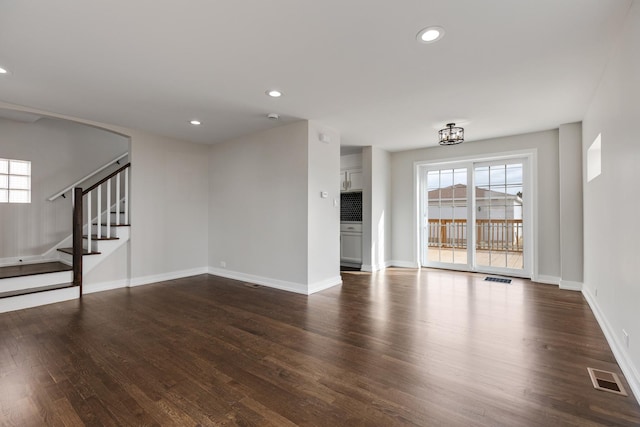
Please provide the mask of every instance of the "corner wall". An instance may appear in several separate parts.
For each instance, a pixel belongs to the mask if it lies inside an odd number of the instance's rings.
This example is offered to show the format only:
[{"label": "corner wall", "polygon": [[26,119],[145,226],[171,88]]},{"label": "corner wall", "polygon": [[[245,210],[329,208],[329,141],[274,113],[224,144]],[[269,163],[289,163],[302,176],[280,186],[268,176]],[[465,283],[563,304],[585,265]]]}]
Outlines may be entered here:
[{"label": "corner wall", "polygon": [[308,277],[307,263],[308,177],[308,144],[309,130],[307,121],[301,121],[211,146],[209,152],[209,264],[212,274],[253,282],[305,294]]},{"label": "corner wall", "polygon": [[[584,201],[584,294],[589,302],[636,397],[640,400],[640,276],[637,271],[640,264],[640,250],[638,246],[640,235],[640,223],[637,218],[640,210],[640,199],[637,194],[640,181],[640,139],[634,127],[640,116],[640,22],[640,3],[636,0],[632,5],[625,25],[622,29],[620,40],[608,64],[602,79],[583,121],[583,138],[582,142]],[[601,175],[587,182],[587,151],[599,133],[601,136]],[[623,329],[628,335],[628,345],[625,339]]]}]

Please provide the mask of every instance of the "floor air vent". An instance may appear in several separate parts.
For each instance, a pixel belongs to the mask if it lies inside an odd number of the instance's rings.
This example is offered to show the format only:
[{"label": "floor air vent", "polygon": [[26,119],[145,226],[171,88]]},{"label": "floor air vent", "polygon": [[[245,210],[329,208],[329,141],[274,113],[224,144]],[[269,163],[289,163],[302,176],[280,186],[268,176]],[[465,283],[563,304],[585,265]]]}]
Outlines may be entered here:
[{"label": "floor air vent", "polygon": [[616,373],[596,369],[592,368],[587,368],[593,385],[595,389],[609,392],[625,396],[628,396],[619,378]]},{"label": "floor air vent", "polygon": [[485,277],[485,281],[497,282],[501,283],[505,283],[509,284],[511,283],[511,279],[502,278],[494,277]]},{"label": "floor air vent", "polygon": [[262,285],[250,283],[244,283],[245,286],[252,288],[260,288],[261,286]]}]

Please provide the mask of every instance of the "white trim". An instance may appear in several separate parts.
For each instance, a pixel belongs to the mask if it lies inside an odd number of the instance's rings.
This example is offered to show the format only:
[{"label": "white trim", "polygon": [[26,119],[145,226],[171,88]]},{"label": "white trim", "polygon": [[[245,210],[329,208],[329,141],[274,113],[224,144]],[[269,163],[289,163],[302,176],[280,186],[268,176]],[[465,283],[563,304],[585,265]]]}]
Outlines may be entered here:
[{"label": "white trim", "polygon": [[61,289],[35,293],[0,299],[0,313],[18,310],[56,303],[80,298],[79,297],[79,287],[70,287]]},{"label": "white trim", "polygon": [[588,289],[584,286],[582,293],[590,307],[597,321],[601,328],[618,364],[626,378],[632,392],[637,401],[640,403],[640,374],[634,365],[628,352],[625,348],[623,344],[617,337],[618,336],[608,322],[606,317],[599,307],[596,300],[591,294]]},{"label": "white trim", "polygon": [[340,275],[318,282],[308,285],[308,295],[310,295],[342,284],[342,279]]},{"label": "white trim", "polygon": [[112,290],[116,289],[125,288],[129,286],[129,279],[123,279],[119,280],[106,282],[102,282],[94,284],[89,284],[83,283],[83,295]]},{"label": "white trim", "polygon": [[154,275],[144,276],[134,278],[130,279],[129,283],[129,287],[133,287],[147,285],[165,281],[178,279],[203,274],[207,274],[209,269],[205,267],[191,269],[171,272]]},{"label": "white trim", "polygon": [[581,291],[583,288],[583,283],[581,282],[572,281],[564,280],[560,279],[559,284],[559,288],[564,290]]},{"label": "white trim", "polygon": [[561,279],[561,278],[556,276],[540,275],[536,275],[538,276],[534,276],[531,280],[534,282],[548,284],[559,286]]},{"label": "white trim", "polygon": [[209,267],[208,272],[213,275],[235,280],[261,285],[282,290],[307,295],[309,295],[308,286],[304,284],[300,283],[286,281],[259,276],[222,269],[211,267]]},{"label": "white trim", "polygon": [[389,267],[397,267],[404,268],[419,269],[420,267],[419,263],[407,261],[396,260],[392,260],[387,263]]},{"label": "white trim", "polygon": [[226,278],[265,286],[277,289],[306,295],[310,295],[342,284],[342,280],[341,276],[337,276],[314,283],[306,285],[304,284],[286,281],[248,274],[210,267],[209,274]]},{"label": "white trim", "polygon": [[361,265],[361,271],[366,272],[374,272],[384,270],[392,265],[388,261],[381,264],[367,265]]}]

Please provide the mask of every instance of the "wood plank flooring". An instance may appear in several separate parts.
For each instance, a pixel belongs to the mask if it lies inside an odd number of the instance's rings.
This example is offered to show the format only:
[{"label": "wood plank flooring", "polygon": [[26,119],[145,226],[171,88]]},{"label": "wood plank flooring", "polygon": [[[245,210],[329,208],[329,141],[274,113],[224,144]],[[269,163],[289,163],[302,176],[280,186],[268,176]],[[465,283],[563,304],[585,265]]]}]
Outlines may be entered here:
[{"label": "wood plank flooring", "polygon": [[82,301],[72,301],[0,315],[0,426],[80,425],[101,426],[161,425],[316,426],[471,426],[640,426],[640,407],[633,397],[622,397],[592,389],[586,367],[592,367],[621,373],[597,323],[581,294],[518,279],[509,284],[485,282],[482,275],[432,270],[389,269],[383,273],[342,272],[344,284],[308,297],[206,275],[147,286],[85,295]]}]

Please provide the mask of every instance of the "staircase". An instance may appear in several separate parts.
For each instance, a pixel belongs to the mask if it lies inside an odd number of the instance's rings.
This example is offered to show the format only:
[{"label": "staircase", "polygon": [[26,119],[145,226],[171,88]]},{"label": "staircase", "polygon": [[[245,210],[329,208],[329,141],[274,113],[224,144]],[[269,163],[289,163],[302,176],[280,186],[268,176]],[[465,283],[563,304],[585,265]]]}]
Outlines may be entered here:
[{"label": "staircase", "polygon": [[[74,206],[73,233],[42,256],[47,262],[0,267],[0,313],[20,309],[78,298],[83,295],[82,280],[83,274],[93,269],[120,247],[128,242],[130,234],[128,199],[129,170],[130,164],[126,164],[84,191],[80,186],[69,189]],[[64,192],[59,194],[64,197]]]}]

